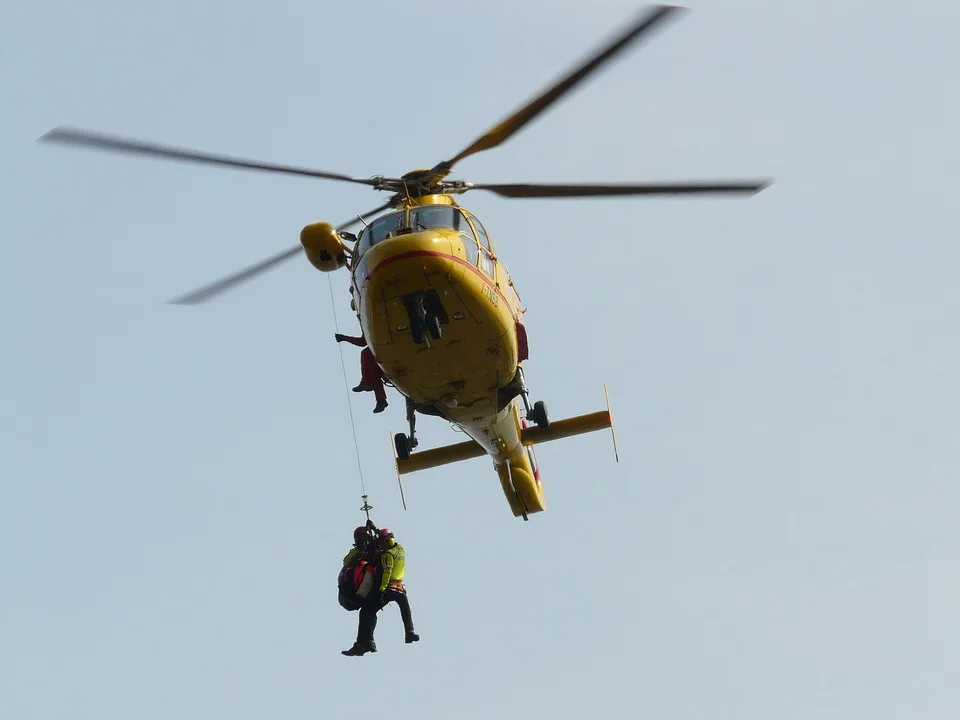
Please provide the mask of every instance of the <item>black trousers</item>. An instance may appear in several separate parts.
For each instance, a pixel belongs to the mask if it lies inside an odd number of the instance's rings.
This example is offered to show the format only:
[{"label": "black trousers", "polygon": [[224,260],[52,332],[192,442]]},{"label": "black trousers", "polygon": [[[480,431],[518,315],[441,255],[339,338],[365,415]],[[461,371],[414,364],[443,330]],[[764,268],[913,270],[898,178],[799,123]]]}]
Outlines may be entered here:
[{"label": "black trousers", "polygon": [[357,642],[362,645],[372,644],[377,623],[377,613],[391,602],[395,602],[399,608],[405,632],[409,633],[414,631],[411,609],[406,593],[389,588],[383,592],[381,597],[365,603],[359,611],[359,622]]}]

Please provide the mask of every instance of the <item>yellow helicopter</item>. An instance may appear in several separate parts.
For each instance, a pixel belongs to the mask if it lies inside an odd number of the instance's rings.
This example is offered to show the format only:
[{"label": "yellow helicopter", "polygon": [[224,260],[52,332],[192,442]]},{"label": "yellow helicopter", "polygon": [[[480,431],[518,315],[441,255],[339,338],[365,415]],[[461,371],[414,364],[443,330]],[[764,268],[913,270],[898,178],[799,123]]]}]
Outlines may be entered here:
[{"label": "yellow helicopter", "polygon": [[[310,263],[323,273],[346,269],[350,274],[351,306],[361,326],[364,339],[386,381],[405,397],[409,433],[397,433],[393,443],[398,475],[486,455],[491,457],[513,515],[525,518],[546,508],[543,486],[532,445],[614,426],[608,397],[606,410],[552,422],[542,401],[531,404],[522,366],[529,354],[523,315],[525,311],[515,284],[486,227],[475,214],[457,203],[456,197],[470,190],[484,190],[509,198],[543,198],[683,194],[755,194],[769,185],[770,180],[655,184],[486,184],[447,179],[454,165],[469,156],[501,145],[592,73],[683,8],[661,5],[650,7],[571,72],[450,159],[400,176],[366,178],[202,153],[67,128],[55,128],[40,140],[178,160],[350,182],[392,193],[386,203],[337,227],[323,221],[303,227],[298,245],[171,302],[189,305],[205,301],[302,252]],[[416,414],[443,418],[461,428],[471,440],[416,453]],[[348,230],[359,223],[364,226],[357,236]]]}]

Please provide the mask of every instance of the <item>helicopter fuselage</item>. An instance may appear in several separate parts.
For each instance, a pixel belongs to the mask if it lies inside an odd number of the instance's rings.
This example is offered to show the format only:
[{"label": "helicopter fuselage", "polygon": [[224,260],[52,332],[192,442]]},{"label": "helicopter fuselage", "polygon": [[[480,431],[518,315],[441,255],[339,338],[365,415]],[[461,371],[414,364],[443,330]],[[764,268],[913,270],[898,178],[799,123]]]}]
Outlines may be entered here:
[{"label": "helicopter fuselage", "polygon": [[533,449],[522,444],[521,433],[527,422],[521,409],[519,367],[527,355],[522,303],[505,266],[496,256],[491,239],[477,217],[455,203],[449,195],[434,195],[412,201],[408,206],[374,220],[358,237],[350,266],[355,310],[367,343],[386,379],[424,414],[437,415],[459,426],[492,457],[515,515],[544,510],[545,504]]},{"label": "helicopter fuselage", "polygon": [[381,217],[359,235],[351,265],[352,288],[357,316],[368,344],[384,374],[399,391],[419,405],[435,407],[448,419],[465,427],[483,427],[504,408],[498,401],[500,390],[513,380],[526,353],[521,303],[504,266],[494,254],[491,241],[476,217],[453,204],[450,196],[430,196],[433,202],[403,209]]}]

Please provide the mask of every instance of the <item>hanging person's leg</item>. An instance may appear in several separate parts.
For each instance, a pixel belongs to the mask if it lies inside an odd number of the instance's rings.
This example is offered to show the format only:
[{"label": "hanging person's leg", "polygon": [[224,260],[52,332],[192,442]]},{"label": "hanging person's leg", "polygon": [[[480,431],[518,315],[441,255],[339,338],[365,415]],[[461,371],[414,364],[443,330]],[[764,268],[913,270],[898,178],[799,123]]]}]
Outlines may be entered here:
[{"label": "hanging person's leg", "polygon": [[356,643],[349,650],[341,651],[344,656],[361,656],[369,652],[378,652],[374,640],[374,633],[377,623],[377,614],[381,606],[378,602],[366,601],[359,611],[358,631]]},{"label": "hanging person's leg", "polygon": [[369,374],[370,370],[369,365],[373,357],[372,353],[367,346],[361,350],[360,358],[361,380],[353,389],[354,392],[365,392],[374,390],[374,385],[369,380]]},{"label": "hanging person's leg", "polygon": [[361,366],[361,384],[357,386],[366,389],[372,389],[375,395],[377,403],[373,413],[380,413],[388,406],[383,379],[382,371],[376,362],[373,354],[367,346],[362,351],[360,356]]},{"label": "hanging person's leg", "polygon": [[398,605],[405,632],[405,643],[419,642],[419,636],[415,631],[409,602],[405,588],[398,588],[388,587],[383,594],[384,603],[394,602]]}]

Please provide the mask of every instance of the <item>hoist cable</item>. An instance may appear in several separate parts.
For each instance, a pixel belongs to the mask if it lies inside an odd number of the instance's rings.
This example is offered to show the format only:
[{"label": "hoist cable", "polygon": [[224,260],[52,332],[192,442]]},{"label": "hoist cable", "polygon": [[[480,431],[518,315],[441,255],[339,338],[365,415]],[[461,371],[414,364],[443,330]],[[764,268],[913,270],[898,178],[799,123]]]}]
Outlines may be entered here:
[{"label": "hoist cable", "polygon": [[[339,342],[337,344],[339,351],[347,402],[357,457],[358,470],[364,502],[364,509],[369,520],[369,506],[366,501],[366,493],[362,470],[361,459],[351,401],[349,383],[347,377],[343,355],[342,348]],[[331,303],[335,326],[336,333],[340,334],[337,317],[335,299],[332,286],[332,281],[329,274],[327,274],[330,293]]]}]

